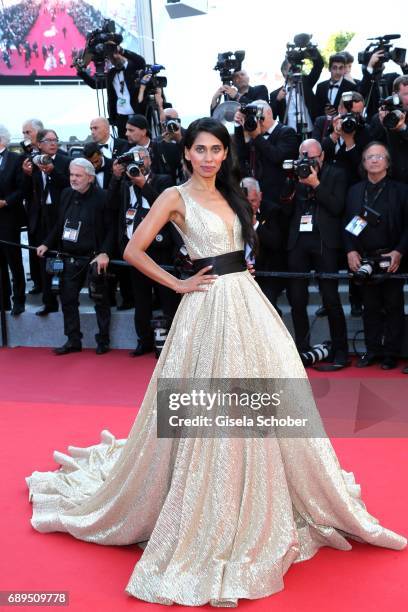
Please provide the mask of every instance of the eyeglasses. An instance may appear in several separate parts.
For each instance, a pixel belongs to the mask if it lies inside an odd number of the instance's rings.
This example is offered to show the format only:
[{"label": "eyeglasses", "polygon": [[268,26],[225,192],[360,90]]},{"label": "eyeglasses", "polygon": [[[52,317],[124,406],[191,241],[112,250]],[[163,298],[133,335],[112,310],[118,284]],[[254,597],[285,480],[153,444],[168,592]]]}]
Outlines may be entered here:
[{"label": "eyeglasses", "polygon": [[57,143],[60,141],[57,139],[44,139],[39,142],[51,144]]},{"label": "eyeglasses", "polygon": [[365,157],[365,160],[369,160],[368,161],[372,160],[381,161],[385,159],[386,159],[386,157],[385,155],[375,154],[370,154]]}]

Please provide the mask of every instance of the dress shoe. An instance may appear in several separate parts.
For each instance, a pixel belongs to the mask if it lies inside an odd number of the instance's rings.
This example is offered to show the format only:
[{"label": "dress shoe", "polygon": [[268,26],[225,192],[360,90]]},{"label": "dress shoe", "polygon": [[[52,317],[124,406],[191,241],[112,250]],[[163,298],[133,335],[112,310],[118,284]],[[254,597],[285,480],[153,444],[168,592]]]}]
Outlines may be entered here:
[{"label": "dress shoe", "polygon": [[389,370],[394,369],[397,367],[397,359],[391,356],[387,356],[382,360],[381,365],[381,369],[385,370]]},{"label": "dress shoe", "polygon": [[60,347],[53,349],[54,354],[57,355],[63,355],[76,352],[81,352],[82,348],[81,344],[73,344],[69,341]]},{"label": "dress shoe", "polygon": [[41,293],[42,291],[41,287],[34,285],[32,289],[28,292],[31,295],[36,295]]},{"label": "dress shoe", "polygon": [[368,367],[378,362],[381,359],[376,355],[371,353],[367,353],[360,357],[356,363],[356,367],[361,368]]},{"label": "dress shoe", "polygon": [[36,315],[41,317],[46,316],[50,313],[54,312],[58,312],[58,307],[45,307],[40,310],[35,312]]},{"label": "dress shoe", "polygon": [[349,362],[348,356],[346,352],[342,350],[336,350],[334,356],[333,361],[333,365],[337,366],[339,369],[347,366],[350,365],[350,360]]},{"label": "dress shoe", "polygon": [[322,306],[315,311],[315,316],[318,317],[326,317],[327,315],[327,309],[323,306]]},{"label": "dress shoe", "polygon": [[11,315],[14,316],[18,316],[25,312],[25,305],[23,304],[14,304],[12,309],[11,311]]},{"label": "dress shoe", "polygon": [[363,314],[363,309],[362,305],[358,304],[351,304],[351,308],[350,313],[352,317],[361,317]]},{"label": "dress shoe", "polygon": [[153,351],[153,346],[151,345],[147,345],[143,344],[139,341],[135,350],[130,352],[130,356],[135,357],[140,356],[144,354],[149,353]]},{"label": "dress shoe", "polygon": [[123,311],[128,310],[134,308],[134,304],[130,302],[121,302],[123,303],[116,307],[118,311]]},{"label": "dress shoe", "polygon": [[110,351],[110,348],[108,344],[102,343],[98,343],[95,351],[97,355],[101,355],[106,353]]}]

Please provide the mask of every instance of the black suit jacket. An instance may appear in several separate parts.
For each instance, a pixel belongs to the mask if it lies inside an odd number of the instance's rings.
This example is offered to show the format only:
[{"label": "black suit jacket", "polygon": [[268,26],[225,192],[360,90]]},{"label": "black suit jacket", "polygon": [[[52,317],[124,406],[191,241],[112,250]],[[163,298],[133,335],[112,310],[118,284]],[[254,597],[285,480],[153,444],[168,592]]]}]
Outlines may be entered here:
[{"label": "black suit jacket", "polygon": [[256,230],[259,241],[259,251],[256,257],[255,268],[261,271],[281,271],[286,269],[287,265],[287,256],[286,249],[288,230],[288,218],[280,204],[263,200],[257,218],[259,224]]},{"label": "black suit jacket", "polygon": [[355,146],[347,152],[344,142],[340,147],[336,153],[336,145],[329,135],[323,138],[322,143],[322,148],[325,154],[325,162],[332,163],[344,169],[347,175],[348,185],[350,185],[360,181],[361,177],[359,172],[360,168],[362,153],[365,147],[371,140],[371,134],[369,126],[365,125],[356,131],[355,136]]},{"label": "black suit jacket", "polygon": [[[408,254],[408,188],[405,184],[389,179],[387,181],[387,211],[388,233],[390,241],[388,245],[384,244],[384,248],[388,248],[399,251],[403,255]],[[354,216],[361,214],[364,201],[364,193],[368,182],[364,180],[350,187],[347,196],[344,223],[344,228]],[[362,254],[359,238],[344,229],[343,236],[345,249],[347,253],[351,251],[356,251]]]},{"label": "black suit jacket", "polygon": [[[92,209],[92,226],[94,230],[94,254],[105,253],[111,257],[114,249],[115,228],[112,216],[112,212],[108,205],[108,200],[107,193],[96,185],[92,185],[82,203],[80,203]],[[57,249],[61,247],[63,231],[67,210],[74,198],[78,196],[78,192],[71,188],[67,188],[62,193],[56,222],[53,228],[44,241],[44,244],[50,249]]]},{"label": "black suit jacket", "polygon": [[[302,80],[305,102],[307,108],[311,117],[313,122],[317,116],[317,107],[315,95],[313,91],[313,88],[320,77],[324,64],[322,56],[318,53],[313,63],[312,69],[308,75],[303,75]],[[270,93],[270,105],[271,105],[274,117],[278,117],[283,123],[286,111],[286,97],[278,101],[277,96],[282,88],[280,88]]]},{"label": "black suit jacket", "polygon": [[259,135],[248,143],[244,142],[244,135],[242,127],[236,128],[235,135],[235,139],[242,176],[251,176],[250,160],[252,149],[255,156],[255,178],[259,181],[264,198],[270,202],[279,200],[280,191],[285,178],[284,172],[282,168],[282,162],[286,159],[294,159],[298,157],[298,145],[296,132],[293,129],[278,123],[272,132],[266,140],[263,135]]},{"label": "black suit jacket", "polygon": [[42,196],[44,192],[42,173],[35,165],[31,177],[24,174],[23,185],[23,193],[27,203],[28,230],[33,234],[42,227],[45,229],[46,235],[51,229],[57,218],[57,211],[61,196],[62,191],[70,185],[69,176],[69,165],[72,160],[68,156],[57,153],[53,162],[54,168],[50,175],[50,192],[52,205],[46,205],[42,204]]},{"label": "black suit jacket", "polygon": [[391,159],[391,175],[393,179],[408,184],[408,112],[406,118],[406,129],[398,131],[385,129],[379,119],[378,114],[373,117],[370,126],[370,131],[372,140],[377,140],[387,145],[390,151]]},{"label": "black suit jacket", "polygon": [[[323,116],[325,113],[324,109],[329,102],[328,96],[329,90],[330,79],[318,84],[316,90],[316,116]],[[337,109],[340,103],[342,94],[348,91],[357,91],[357,85],[352,83],[344,78],[343,78],[341,83],[337,91],[336,96],[334,101],[334,105]]]},{"label": "black suit jacket", "polygon": [[[95,76],[90,76],[86,71],[82,70],[78,71],[78,75],[84,80],[87,85],[94,89],[100,89],[107,88],[107,102],[109,118],[111,124],[115,122],[117,115],[117,95],[113,83],[114,78],[117,73],[117,69],[113,68],[107,74],[106,81],[103,79],[97,80]],[[124,79],[130,94],[130,103],[135,113],[139,112],[137,99],[138,93],[138,87],[136,83],[137,76],[136,72],[141,69],[145,68],[146,64],[143,57],[125,49],[123,53],[128,62],[126,69],[124,71]]]},{"label": "black suit jacket", "polygon": [[22,175],[20,157],[21,156],[6,149],[3,154],[0,169],[0,200],[5,200],[7,205],[4,207],[0,208],[0,238],[5,240],[15,238],[15,231],[20,229],[20,227],[26,223],[25,213],[22,201],[22,194],[21,185]]},{"label": "black suit jacket", "polygon": [[[101,187],[102,189],[107,190],[110,184],[112,177],[112,167],[113,163],[111,159],[105,158],[104,159],[104,165],[101,171],[97,173],[98,176],[101,172],[103,176],[103,183]],[[98,185],[100,184],[96,181]]]},{"label": "black suit jacket", "polygon": [[[316,201],[316,210],[315,214],[322,242],[329,248],[341,248],[343,244],[342,237],[342,221],[344,213],[347,184],[347,180],[344,170],[328,164],[323,166],[320,176],[320,184],[315,191]],[[287,213],[291,215],[288,244],[288,250],[294,249],[300,233],[299,230],[301,217],[303,213],[303,209],[297,197],[297,193],[299,186],[297,184],[294,198],[291,202],[284,205],[286,207]]]}]

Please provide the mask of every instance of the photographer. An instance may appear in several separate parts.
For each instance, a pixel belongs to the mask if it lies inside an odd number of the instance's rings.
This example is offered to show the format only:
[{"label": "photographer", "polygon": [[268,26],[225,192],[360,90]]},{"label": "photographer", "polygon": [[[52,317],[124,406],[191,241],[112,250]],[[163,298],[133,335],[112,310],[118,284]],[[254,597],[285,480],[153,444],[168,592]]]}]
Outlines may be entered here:
[{"label": "photographer", "polygon": [[308,75],[302,73],[303,63],[303,59],[299,65],[292,64],[287,57],[282,64],[281,69],[282,74],[285,80],[285,84],[280,88],[272,92],[270,96],[270,104],[272,108],[274,116],[296,131],[298,131],[297,112],[297,93],[301,92],[303,98],[304,108],[304,115],[303,119],[307,124],[306,129],[309,134],[312,130],[313,122],[317,116],[316,100],[313,88],[319,79],[325,62],[316,46],[312,45],[304,49],[304,57],[312,61],[312,68]]},{"label": "photographer", "polygon": [[235,128],[235,141],[242,175],[255,177],[259,181],[265,200],[278,202],[285,176],[282,166],[284,159],[295,157],[297,150],[297,137],[295,131],[275,120],[271,108],[268,103],[263,100],[258,100],[237,111],[233,120],[240,125]]},{"label": "photographer", "polygon": [[[26,157],[22,165],[24,175],[23,182],[23,194],[26,201],[26,208],[28,220],[28,228],[33,244],[37,246],[43,242],[45,238],[54,228],[58,217],[58,209],[62,191],[69,186],[69,157],[58,152],[58,136],[54,130],[45,129],[38,131],[37,135],[39,154],[34,153]],[[35,313],[39,316],[45,316],[52,312],[58,311],[58,302],[56,296],[51,290],[51,277],[46,273],[44,262],[40,262],[42,281],[42,299],[44,307]]]},{"label": "photographer", "polygon": [[126,124],[128,116],[138,111],[138,88],[136,84],[137,71],[144,68],[146,64],[144,58],[137,54],[115,45],[115,50],[111,56],[111,61],[113,66],[106,74],[90,76],[87,71],[79,66],[77,68],[77,73],[85,82],[88,85],[94,89],[107,89],[107,102],[109,122],[117,127],[119,138],[125,138],[126,134]]},{"label": "photographer", "polygon": [[[109,197],[112,207],[118,207],[118,234],[119,248],[122,255],[132,235],[162,191],[172,185],[172,178],[167,175],[156,175],[151,170],[151,162],[148,150],[141,146],[135,146],[128,153],[129,159],[122,163],[120,158],[114,164],[114,175],[109,192]],[[150,324],[153,309],[152,296],[153,288],[157,293],[165,315],[170,323],[174,316],[180,300],[180,296],[162,285],[155,283],[132,266],[130,270],[135,307],[134,322],[138,340],[137,348],[130,354],[135,357],[153,351],[153,332]],[[170,222],[159,233],[147,251],[148,255],[157,263],[161,265],[172,265],[175,253],[182,245],[181,238]],[[131,157],[130,153],[134,154],[133,161]]]},{"label": "photographer", "polygon": [[[358,172],[361,160],[362,151],[371,139],[371,133],[369,127],[363,120],[364,100],[357,91],[344,92],[338,110],[338,114],[330,121],[326,116],[320,117],[316,120],[313,132],[314,137],[321,142],[325,157],[325,162],[335,164],[345,170],[350,185],[361,180]],[[329,132],[323,137],[324,131]]]},{"label": "photographer", "polygon": [[[21,183],[21,167],[19,155],[9,150],[10,134],[4,125],[0,125],[0,239],[13,242],[20,243],[20,235],[21,227],[25,222],[25,216],[22,202]],[[13,291],[13,307],[10,314],[17,316],[23,313],[25,309],[25,279],[21,249],[0,243],[0,271],[4,294],[0,296],[0,300],[4,300],[3,306],[9,309],[10,287],[9,268],[11,272]]]},{"label": "photographer", "polygon": [[[397,272],[401,266],[401,259],[408,251],[408,191],[406,186],[389,178],[390,158],[389,152],[383,144],[373,141],[363,150],[363,165],[367,178],[353,186],[348,193],[346,209],[344,240],[350,270],[362,284],[364,334],[367,352],[357,363],[357,367],[367,367],[380,360],[382,369],[392,369],[396,367],[403,337],[404,315],[403,280],[387,280],[387,275]],[[370,282],[370,274],[384,272],[384,282]]]},{"label": "photographer", "polygon": [[345,78],[346,70],[346,57],[341,53],[337,53],[330,56],[329,61],[329,69],[331,76],[330,80],[323,81],[318,84],[316,90],[316,116],[335,116],[343,93],[347,91],[352,91],[357,90],[357,86]]},{"label": "photographer", "polygon": [[[259,246],[254,265],[257,272],[262,271],[266,272],[287,270],[287,256],[286,247],[288,227],[288,217],[284,213],[281,205],[273,202],[267,202],[263,197],[258,181],[251,177],[245,177],[241,182],[241,186],[244,190],[253,211],[254,228],[257,233],[259,241]],[[277,304],[278,299],[286,284],[284,279],[258,276],[256,280],[264,293],[281,317],[281,312]]]},{"label": "photographer", "polygon": [[[60,295],[64,320],[64,332],[68,339],[64,345],[53,350],[56,356],[81,351],[81,337],[79,310],[79,295],[88,273],[92,276],[105,274],[114,242],[114,226],[111,213],[107,204],[107,194],[95,184],[95,171],[93,165],[86,159],[76,158],[70,164],[70,178],[71,188],[64,190],[58,211],[58,219],[53,229],[37,250],[38,256],[43,257],[48,249],[57,249],[72,256],[64,259],[64,263],[61,281]],[[96,354],[105,354],[109,349],[110,310],[107,283],[100,277],[102,287],[98,287],[100,294],[95,302],[95,310],[99,332],[95,337],[97,343]],[[93,270],[89,273],[89,264]]]},{"label": "photographer", "polygon": [[[286,185],[283,204],[287,207],[287,214],[291,216],[288,243],[288,268],[290,272],[309,272],[313,269],[319,272],[333,273],[339,270],[339,260],[342,244],[342,218],[344,211],[346,191],[346,178],[342,169],[329,164],[324,164],[324,153],[318,141],[311,139],[303,142],[299,148],[300,158],[291,171],[290,178],[293,190],[289,197]],[[322,279],[319,282],[323,304],[327,312],[331,338],[333,367],[337,369],[347,365],[348,344],[345,318],[338,291],[338,281]],[[295,342],[300,353],[310,350],[309,340],[310,330],[307,311],[308,297],[308,280],[294,279],[289,282],[289,296],[295,333]]]},{"label": "photographer", "polygon": [[112,176],[112,160],[103,156],[103,150],[95,141],[84,144],[83,153],[84,158],[90,161],[94,168],[96,177],[95,182],[101,189],[106,190],[108,189]]},{"label": "photographer", "polygon": [[408,183],[408,130],[407,126],[408,120],[408,76],[400,76],[395,79],[393,87],[393,98],[385,100],[378,114],[373,119],[371,125],[371,132],[372,138],[379,140],[388,146],[391,158],[391,175],[393,179],[406,183]]},{"label": "photographer", "polygon": [[231,74],[231,84],[225,83],[215,92],[211,102],[211,115],[221,102],[223,94],[227,94],[229,100],[239,102],[242,104],[248,104],[256,100],[263,100],[268,103],[269,98],[268,91],[265,85],[253,86],[249,86],[249,76],[245,70],[240,69],[235,71]]}]

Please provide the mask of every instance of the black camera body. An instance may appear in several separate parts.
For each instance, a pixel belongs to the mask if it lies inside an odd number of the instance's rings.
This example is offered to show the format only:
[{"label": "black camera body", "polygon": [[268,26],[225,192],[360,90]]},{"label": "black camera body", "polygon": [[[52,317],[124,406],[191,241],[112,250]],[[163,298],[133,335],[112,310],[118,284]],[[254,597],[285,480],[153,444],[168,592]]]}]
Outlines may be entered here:
[{"label": "black camera body", "polygon": [[368,40],[375,41],[369,44],[364,51],[358,53],[358,62],[363,65],[368,65],[372,55],[378,51],[384,51],[384,56],[380,59],[376,68],[378,70],[382,70],[385,62],[392,60],[398,64],[402,64],[405,62],[406,50],[402,48],[392,48],[394,44],[389,41],[400,38],[400,34],[387,34],[389,35],[380,36],[367,39]]},{"label": "black camera body", "polygon": [[240,112],[244,114],[245,117],[243,129],[250,132],[255,130],[259,121],[261,121],[264,119],[263,108],[262,106],[257,106],[252,104],[241,104],[240,108]]},{"label": "black camera body", "polygon": [[140,158],[139,153],[136,151],[132,152],[128,152],[118,157],[115,161],[125,166],[126,167],[126,171],[131,177],[135,177],[140,176],[144,167],[144,160]]},{"label": "black camera body", "polygon": [[383,122],[383,126],[387,129],[392,129],[396,127],[400,120],[403,115],[403,107],[398,94],[394,92],[394,94],[384,99],[380,99],[380,108],[384,111],[388,111],[388,114],[384,117]]},{"label": "black camera body", "polygon": [[289,178],[293,179],[306,178],[312,174],[312,168],[318,169],[318,165],[316,159],[310,159],[306,151],[299,160],[284,160],[282,166]]},{"label": "black camera body", "polygon": [[372,274],[386,274],[391,263],[391,258],[380,255],[368,257],[362,258],[360,267],[357,271],[353,273],[354,282],[358,285],[370,282],[374,283],[379,281],[371,280]]},{"label": "black camera body", "polygon": [[342,102],[347,111],[346,113],[341,114],[341,123],[342,129],[345,133],[350,134],[356,131],[364,126],[365,122],[363,118],[360,113],[356,113],[352,111],[353,103],[354,103],[352,91],[342,93]]},{"label": "black camera body", "polygon": [[108,19],[104,19],[102,27],[87,33],[84,54],[90,54],[92,61],[95,63],[96,73],[104,72],[104,67],[106,59],[112,59],[113,54],[116,50],[123,40],[123,35],[115,33],[115,21]]},{"label": "black camera body", "polygon": [[311,41],[312,35],[303,33],[295,35],[293,43],[287,43],[286,59],[291,65],[291,72],[300,72],[302,68],[305,59],[312,59],[316,53],[317,45],[314,45]]},{"label": "black camera body", "polygon": [[64,262],[62,258],[58,257],[51,257],[46,259],[46,272],[52,276],[51,281],[51,291],[57,294],[60,290],[60,286],[61,278],[64,268]]},{"label": "black camera body", "polygon": [[163,122],[162,127],[163,125],[163,130],[166,131],[170,133],[175,133],[179,131],[181,126],[181,122],[180,119],[176,118],[168,118]]},{"label": "black camera body", "polygon": [[157,88],[165,88],[167,85],[167,78],[162,76],[157,76],[160,71],[165,69],[164,65],[156,64],[148,64],[145,68],[140,70],[138,73],[138,79],[140,83],[144,76],[151,75],[150,79],[146,85],[146,91],[148,95],[154,95]]},{"label": "black camera body", "polygon": [[232,77],[233,73],[242,70],[242,63],[245,57],[245,50],[238,50],[234,52],[229,52],[219,53],[217,57],[217,62],[214,69],[220,72],[220,76],[221,80],[224,85],[228,84],[231,85],[232,83]]}]

